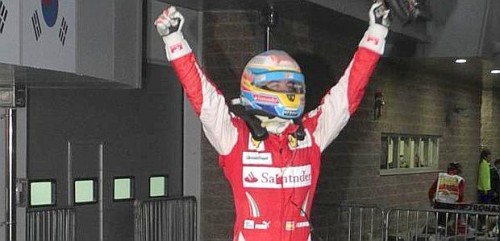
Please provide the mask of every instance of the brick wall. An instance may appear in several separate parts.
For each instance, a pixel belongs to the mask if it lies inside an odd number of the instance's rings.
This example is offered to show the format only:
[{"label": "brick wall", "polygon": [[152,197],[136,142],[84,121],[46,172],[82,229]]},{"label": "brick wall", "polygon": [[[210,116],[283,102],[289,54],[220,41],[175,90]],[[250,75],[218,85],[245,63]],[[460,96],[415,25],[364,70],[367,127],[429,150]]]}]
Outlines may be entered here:
[{"label": "brick wall", "polygon": [[[253,56],[261,52],[264,47],[264,30],[258,25],[259,17],[258,12],[206,12],[203,17],[204,24],[203,29],[203,57],[204,67],[209,76],[218,86],[228,101],[233,98],[238,97],[241,73],[247,61]],[[202,154],[203,158],[202,173],[201,214],[201,239],[206,241],[225,240],[232,240],[234,216],[234,208],[231,190],[218,164],[217,154],[205,138],[202,138]]]},{"label": "brick wall", "polygon": [[[486,112],[491,114],[491,119],[489,119],[490,123],[488,124],[486,129],[482,130],[482,134],[483,144],[487,145],[491,149],[492,153],[492,158],[495,160],[500,158],[500,128],[498,128],[498,123],[500,119],[500,89],[497,87],[491,89],[491,97],[492,99],[491,112]],[[487,136],[489,141],[484,141]],[[498,81],[498,78],[495,80]]]},{"label": "brick wall", "polygon": [[[360,108],[343,131],[323,155],[323,163],[316,202],[330,203],[343,202],[374,204],[384,207],[409,206],[428,207],[427,191],[437,173],[430,173],[381,176],[379,170],[380,160],[381,132],[438,135],[443,136],[440,145],[440,167],[444,169],[449,161],[458,161],[462,163],[467,184],[466,200],[475,201],[475,180],[478,152],[481,141],[481,82],[447,74],[435,69],[432,64],[424,64],[403,59],[384,59],[376,70]],[[343,26],[335,26],[335,15],[314,6],[308,6],[309,10],[298,12],[288,9],[281,12],[279,25],[273,33],[271,47],[285,50],[298,60],[306,76],[308,109],[316,106],[326,89],[334,84],[348,64],[367,25],[364,21],[354,21],[352,27],[364,30],[357,35],[347,35],[342,31]],[[259,24],[259,12],[206,12],[204,16],[203,46],[205,69],[228,99],[238,96],[240,74],[246,62],[254,55],[264,50],[264,29]],[[203,139],[203,158],[201,207],[201,240],[231,240],[234,215],[231,191],[217,163],[217,154],[207,141]],[[384,92],[386,104],[383,108],[381,119],[373,120],[373,109],[374,93],[379,90]],[[466,108],[467,114],[453,112],[456,106]],[[304,12],[314,13],[316,18],[303,17]],[[339,44],[348,42],[352,45]]]},{"label": "brick wall", "polygon": [[495,66],[492,62],[484,61],[484,73],[483,77],[484,83],[484,87],[482,97],[481,140],[481,144],[487,147],[491,150],[493,159],[500,158],[500,131],[497,125],[497,123],[500,117],[500,106],[499,108],[500,100],[500,89],[498,88],[498,84],[493,83],[496,81],[498,82],[498,78],[496,78],[489,73],[490,69]]}]

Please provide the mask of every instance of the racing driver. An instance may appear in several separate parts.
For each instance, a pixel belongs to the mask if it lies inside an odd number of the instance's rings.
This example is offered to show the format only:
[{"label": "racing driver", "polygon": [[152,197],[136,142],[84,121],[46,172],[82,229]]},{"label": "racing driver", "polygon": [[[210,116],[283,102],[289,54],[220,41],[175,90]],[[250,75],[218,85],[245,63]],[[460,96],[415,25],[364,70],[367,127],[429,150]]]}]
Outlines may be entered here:
[{"label": "racing driver", "polygon": [[296,61],[284,51],[270,50],[257,55],[250,60],[242,73],[240,102],[245,108],[245,114],[237,115],[230,111],[225,99],[214,83],[207,78],[196,59],[190,47],[181,32],[185,17],[172,6],[166,8],[154,23],[165,44],[166,56],[171,63],[194,110],[201,121],[205,135],[219,154],[219,164],[232,188],[236,214],[233,241],[311,241],[311,225],[308,217],[311,209],[320,171],[320,160],[322,151],[334,140],[358,107],[363,97],[369,80],[384,50],[389,23],[389,12],[379,0],[371,6],[369,13],[369,25],[352,60],[338,83],[327,92],[318,107],[306,114],[303,113],[305,102],[305,81],[300,68]]}]

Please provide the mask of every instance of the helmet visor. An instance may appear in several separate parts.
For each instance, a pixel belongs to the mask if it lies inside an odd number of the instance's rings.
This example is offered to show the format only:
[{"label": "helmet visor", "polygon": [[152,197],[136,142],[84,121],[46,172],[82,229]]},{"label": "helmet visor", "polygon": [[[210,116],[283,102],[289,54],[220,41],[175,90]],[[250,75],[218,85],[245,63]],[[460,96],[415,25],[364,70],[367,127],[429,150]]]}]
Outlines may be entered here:
[{"label": "helmet visor", "polygon": [[267,82],[264,86],[261,86],[262,89],[269,90],[282,93],[299,94],[303,94],[304,92],[304,88],[303,84],[292,80],[283,80],[279,81],[271,81]]},{"label": "helmet visor", "polygon": [[305,86],[303,74],[294,72],[278,71],[280,72],[272,72],[257,74],[254,79],[254,85],[260,88],[277,92],[283,93],[304,94],[305,92]]}]

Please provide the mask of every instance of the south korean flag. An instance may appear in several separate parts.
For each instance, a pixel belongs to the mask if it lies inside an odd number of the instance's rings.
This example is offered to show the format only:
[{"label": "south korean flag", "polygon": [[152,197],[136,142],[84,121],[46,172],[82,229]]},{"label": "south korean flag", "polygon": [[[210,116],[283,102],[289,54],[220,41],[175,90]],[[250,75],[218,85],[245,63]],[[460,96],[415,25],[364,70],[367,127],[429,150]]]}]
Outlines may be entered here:
[{"label": "south korean flag", "polygon": [[74,71],[75,67],[75,23],[76,7],[75,0],[25,0],[23,4],[23,60],[27,62],[26,65],[32,65],[55,70],[70,71]]}]

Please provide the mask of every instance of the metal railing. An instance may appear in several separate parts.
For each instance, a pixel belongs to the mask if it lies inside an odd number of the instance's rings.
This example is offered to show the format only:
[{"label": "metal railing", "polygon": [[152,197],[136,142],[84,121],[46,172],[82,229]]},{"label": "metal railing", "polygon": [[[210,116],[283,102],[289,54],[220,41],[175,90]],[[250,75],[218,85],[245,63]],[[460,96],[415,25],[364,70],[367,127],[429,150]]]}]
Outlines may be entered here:
[{"label": "metal railing", "polygon": [[317,204],[311,219],[313,226],[313,240],[318,241],[433,241],[441,240],[446,241],[457,240],[500,240],[500,205],[481,205],[475,204],[457,205],[455,209],[425,209],[399,208],[383,209],[379,207],[355,204]]},{"label": "metal railing", "polygon": [[57,208],[59,209],[41,210],[31,210],[27,211],[27,228],[26,230],[27,240],[32,241],[75,241],[75,211],[71,208]]},{"label": "metal railing", "polygon": [[197,213],[196,199],[193,197],[182,197],[180,198],[162,199],[142,201],[136,201],[134,205],[135,218],[135,241],[196,241],[197,219],[196,213]]},{"label": "metal railing", "polygon": [[[478,205],[474,204],[458,205],[456,209],[428,209],[394,208],[385,210],[379,207],[353,204],[317,204],[311,218],[313,240],[318,241],[433,241],[441,240],[445,241],[458,240],[500,240],[500,205]],[[196,241],[197,229],[197,206],[195,197],[182,197],[178,198],[159,199],[143,201],[136,201],[134,205],[135,241]],[[31,241],[75,241],[75,211],[70,208],[48,210],[31,210],[27,212],[27,239]]]},{"label": "metal railing", "polygon": [[391,209],[386,212],[386,241],[399,241],[456,240],[500,240],[498,231],[500,215],[497,205],[482,205],[471,204],[467,205],[459,205],[454,209]]},{"label": "metal railing", "polygon": [[313,240],[326,241],[346,241],[359,240],[368,241],[383,240],[384,234],[384,211],[378,207],[372,206],[349,204],[316,204],[314,215],[312,220],[313,226]]}]

